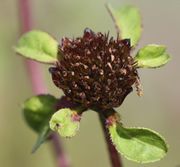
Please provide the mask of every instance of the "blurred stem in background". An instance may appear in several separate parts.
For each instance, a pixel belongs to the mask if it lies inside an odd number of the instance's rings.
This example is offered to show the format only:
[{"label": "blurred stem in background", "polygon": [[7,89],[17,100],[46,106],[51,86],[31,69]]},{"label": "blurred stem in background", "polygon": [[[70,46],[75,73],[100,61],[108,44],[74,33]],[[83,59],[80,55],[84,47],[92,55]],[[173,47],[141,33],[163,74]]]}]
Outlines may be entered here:
[{"label": "blurred stem in background", "polygon": [[[47,89],[43,81],[42,73],[39,65],[37,62],[29,60],[24,60],[25,65],[28,73],[28,77],[30,78],[31,85],[33,93],[37,95],[47,93]],[[29,0],[18,0],[19,11],[20,17],[20,25],[21,31],[20,29],[21,34],[31,30],[32,26],[32,21]],[[62,145],[60,141],[59,136],[55,133],[53,133],[51,137],[52,143],[53,148],[56,155],[57,161],[57,166],[60,167],[70,167],[68,159],[63,150]]]}]

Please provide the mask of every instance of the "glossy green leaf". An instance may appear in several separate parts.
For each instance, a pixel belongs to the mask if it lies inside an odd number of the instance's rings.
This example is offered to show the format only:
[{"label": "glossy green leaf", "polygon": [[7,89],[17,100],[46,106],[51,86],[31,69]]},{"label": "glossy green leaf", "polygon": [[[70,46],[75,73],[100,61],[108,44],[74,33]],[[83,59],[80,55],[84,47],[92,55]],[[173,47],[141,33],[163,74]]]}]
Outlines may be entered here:
[{"label": "glossy green leaf", "polygon": [[28,32],[21,37],[18,42],[16,48],[15,46],[15,51],[19,54],[27,58],[44,63],[52,63],[56,61],[57,61],[58,43],[55,39],[48,34],[44,32],[35,30]]},{"label": "glossy green leaf", "polygon": [[36,142],[34,146],[33,145],[32,153],[35,153],[40,146],[45,142],[49,135],[50,130],[49,125],[48,123],[45,125],[44,126],[41,130],[38,137]]},{"label": "glossy green leaf", "polygon": [[138,67],[143,68],[155,68],[160,67],[166,64],[170,59],[170,57],[168,53],[166,53],[166,47],[161,45],[160,45],[150,44],[152,45],[148,45],[139,50],[136,56],[135,57],[135,61],[137,61],[137,63]]},{"label": "glossy green leaf", "polygon": [[39,95],[30,98],[24,102],[23,107],[23,111],[25,118],[26,121],[29,126],[34,130],[38,132],[41,132],[42,128],[44,128],[44,125],[48,122],[55,111],[55,104],[57,103],[57,99],[53,96],[49,95]]},{"label": "glossy green leaf", "polygon": [[142,31],[141,20],[141,16],[139,11],[136,7],[132,6],[124,6],[119,9],[120,10],[112,8],[109,4],[107,7],[111,14],[116,25],[116,29],[117,27],[120,32],[120,35],[122,39],[130,39],[131,41],[131,45],[133,46],[137,44],[141,36]]},{"label": "glossy green leaf", "polygon": [[140,163],[147,163],[157,161],[163,158],[166,154],[168,150],[167,146],[163,138],[157,133],[151,130],[143,128],[125,128],[123,127],[119,124],[115,125],[109,126],[109,130],[112,141],[114,144],[117,150],[122,154],[128,159]]},{"label": "glossy green leaf", "polygon": [[77,112],[68,108],[63,108],[65,109],[61,109],[55,113],[52,117],[50,121],[50,128],[55,131],[59,133],[60,136],[65,137],[73,137],[79,129],[80,116],[77,113]]}]

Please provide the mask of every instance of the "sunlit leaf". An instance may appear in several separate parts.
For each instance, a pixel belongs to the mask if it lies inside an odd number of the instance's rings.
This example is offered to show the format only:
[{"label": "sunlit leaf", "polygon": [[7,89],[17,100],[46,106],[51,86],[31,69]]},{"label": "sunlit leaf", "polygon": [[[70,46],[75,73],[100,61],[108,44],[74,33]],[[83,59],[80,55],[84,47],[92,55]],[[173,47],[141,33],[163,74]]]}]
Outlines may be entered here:
[{"label": "sunlit leaf", "polygon": [[163,138],[157,133],[151,130],[143,128],[125,128],[123,127],[119,124],[115,125],[113,125],[109,127],[109,131],[110,133],[111,139],[115,146],[118,151],[119,152],[124,155],[127,159],[138,162],[139,163],[147,163],[157,161],[163,158],[166,154],[168,150],[167,146]]},{"label": "sunlit leaf", "polygon": [[119,9],[115,9],[109,5],[107,5],[109,12],[110,12],[118,30],[119,32],[120,30],[120,35],[122,39],[130,39],[131,41],[131,45],[133,46],[137,44],[141,36],[142,29],[141,22],[141,16],[139,11],[138,8],[128,5],[130,6],[124,6]]},{"label": "sunlit leaf", "polygon": [[52,63],[56,61],[57,61],[58,43],[54,38],[45,32],[34,30],[24,34],[19,40],[16,47],[15,46],[15,51],[19,54],[27,58],[44,63]]},{"label": "sunlit leaf", "polygon": [[64,108],[57,111],[52,117],[50,121],[50,128],[55,131],[59,133],[60,136],[65,137],[73,137],[79,129],[80,117],[77,113],[77,112],[68,108]]},{"label": "sunlit leaf", "polygon": [[32,129],[38,133],[38,137],[36,142],[32,150],[32,154],[33,153],[40,147],[42,143],[44,143],[49,135],[50,131],[51,131],[49,125],[49,121],[51,117],[56,110],[55,111],[55,106],[58,100],[53,96],[44,94],[45,95],[42,95],[34,96],[25,101],[23,105],[23,111],[25,119],[27,123]]},{"label": "sunlit leaf", "polygon": [[138,67],[143,68],[155,68],[160,67],[166,64],[170,59],[170,57],[168,53],[166,53],[166,47],[161,45],[160,45],[150,44],[152,45],[148,45],[139,50],[136,56],[135,57],[135,61],[137,61],[137,63]]},{"label": "sunlit leaf", "polygon": [[46,122],[48,122],[55,111],[55,105],[57,101],[57,100],[54,96],[48,95],[37,95],[39,96],[34,96],[25,101],[23,105],[23,111],[25,118],[26,121],[29,126],[34,130],[38,132],[41,132],[42,128]]}]

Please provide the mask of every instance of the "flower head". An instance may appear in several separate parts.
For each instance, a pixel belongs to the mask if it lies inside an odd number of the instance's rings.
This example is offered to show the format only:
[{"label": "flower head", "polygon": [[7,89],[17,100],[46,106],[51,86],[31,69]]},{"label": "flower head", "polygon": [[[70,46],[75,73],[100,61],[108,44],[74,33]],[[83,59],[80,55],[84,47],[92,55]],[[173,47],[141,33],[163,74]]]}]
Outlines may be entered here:
[{"label": "flower head", "polygon": [[134,61],[130,54],[131,48],[129,39],[120,40],[119,37],[117,39],[109,38],[109,34],[95,33],[91,30],[87,28],[84,31],[83,37],[79,37],[75,39],[63,38],[60,46],[59,47],[59,60],[55,67],[51,67],[50,71],[52,75],[52,78],[56,86],[62,89],[64,93],[70,100],[81,104],[86,107],[98,107],[103,109],[107,109],[117,107],[122,103],[125,98],[132,90],[132,86],[136,81],[138,77],[137,71],[135,66]]}]

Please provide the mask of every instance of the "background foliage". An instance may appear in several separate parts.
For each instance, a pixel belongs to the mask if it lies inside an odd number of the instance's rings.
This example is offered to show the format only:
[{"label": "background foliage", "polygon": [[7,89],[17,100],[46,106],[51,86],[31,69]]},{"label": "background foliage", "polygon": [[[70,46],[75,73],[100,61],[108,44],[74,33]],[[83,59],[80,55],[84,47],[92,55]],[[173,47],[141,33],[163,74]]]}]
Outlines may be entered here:
[{"label": "background foliage", "polygon": [[[180,163],[179,157],[180,151],[179,112],[180,105],[179,100],[180,99],[179,88],[180,83],[179,74],[180,68],[179,64],[180,59],[178,50],[180,41],[178,37],[180,33],[180,21],[178,17],[180,13],[179,9],[180,5],[180,1],[177,0],[167,1],[162,0],[154,1],[122,0],[118,2],[118,0],[110,0],[109,2],[114,6],[120,5],[126,3],[133,4],[140,8],[142,14],[144,31],[143,36],[138,48],[150,43],[164,44],[168,47],[168,51],[173,56],[171,62],[162,69],[155,70],[141,70],[140,73],[144,90],[144,96],[141,98],[137,97],[135,93],[130,94],[119,111],[121,110],[123,121],[126,126],[144,126],[155,130],[164,135],[171,146],[167,157],[161,161],[154,164],[144,165],[144,167],[159,166],[168,167],[170,166],[177,167]],[[23,58],[16,56],[11,48],[16,42],[19,36],[19,26],[17,0],[0,0],[0,77],[1,75],[0,84],[0,149],[0,166],[7,167],[13,166],[17,167],[21,166],[26,167],[37,167],[42,166],[47,167],[51,167],[55,166],[53,157],[51,153],[49,144],[44,145],[36,154],[32,155],[30,153],[33,144],[36,139],[36,134],[26,126],[22,118],[22,113],[20,110],[21,103],[28,97],[32,96],[27,74],[24,70]],[[104,6],[105,0],[101,0],[97,1],[93,0],[89,1],[79,0],[74,1],[66,0],[56,0],[52,1],[48,0],[31,0],[34,20],[34,29],[40,29],[48,32],[53,35],[58,39],[65,35],[71,37],[81,35],[84,28],[89,26],[92,30],[106,32],[110,30],[112,35],[116,36],[114,26]],[[77,136],[70,140],[63,140],[65,146],[70,156],[74,167],[87,166],[85,167],[98,166],[108,167],[109,163],[98,118],[94,112],[87,112],[83,118],[80,131]],[[45,81],[50,92],[58,97],[61,92],[53,84],[48,73],[47,67],[43,66]],[[141,166],[128,161],[123,158],[124,166],[133,167]]]}]

